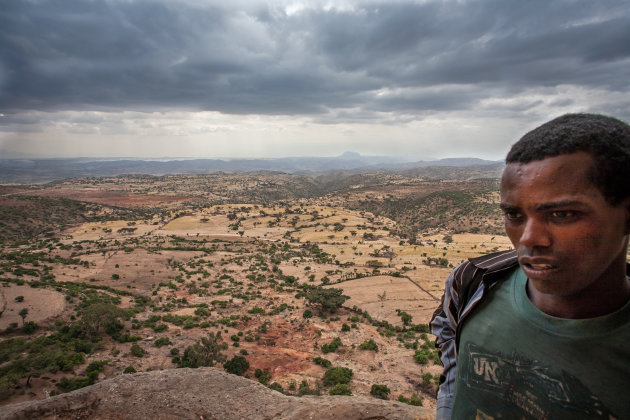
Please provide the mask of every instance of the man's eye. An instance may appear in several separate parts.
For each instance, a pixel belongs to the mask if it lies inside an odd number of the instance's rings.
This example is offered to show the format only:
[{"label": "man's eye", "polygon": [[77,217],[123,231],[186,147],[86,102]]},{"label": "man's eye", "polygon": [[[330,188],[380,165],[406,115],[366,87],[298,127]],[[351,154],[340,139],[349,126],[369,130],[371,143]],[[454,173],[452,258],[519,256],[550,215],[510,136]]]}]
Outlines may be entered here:
[{"label": "man's eye", "polygon": [[570,220],[576,217],[577,216],[576,212],[572,211],[565,210],[561,211],[553,211],[551,214],[551,218],[555,220],[565,221],[566,220]]},{"label": "man's eye", "polygon": [[516,221],[522,218],[522,216],[520,212],[510,211],[506,212],[505,213],[505,218],[508,220],[512,221]]}]

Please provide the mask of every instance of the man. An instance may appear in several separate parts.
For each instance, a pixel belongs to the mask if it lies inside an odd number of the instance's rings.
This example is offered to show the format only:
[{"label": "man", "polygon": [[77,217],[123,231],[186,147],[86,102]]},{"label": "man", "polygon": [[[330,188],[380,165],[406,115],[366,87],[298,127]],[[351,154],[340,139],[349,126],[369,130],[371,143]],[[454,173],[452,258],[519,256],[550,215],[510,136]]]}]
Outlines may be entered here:
[{"label": "man", "polygon": [[630,230],[630,125],[615,119],[599,115],[573,114],[557,118],[527,133],[509,151],[501,183],[501,207],[505,216],[505,230],[515,249],[471,259],[457,267],[448,277],[441,305],[433,315],[431,326],[441,353],[444,369],[438,396],[438,418],[473,419],[630,419],[630,266],[626,263]]}]

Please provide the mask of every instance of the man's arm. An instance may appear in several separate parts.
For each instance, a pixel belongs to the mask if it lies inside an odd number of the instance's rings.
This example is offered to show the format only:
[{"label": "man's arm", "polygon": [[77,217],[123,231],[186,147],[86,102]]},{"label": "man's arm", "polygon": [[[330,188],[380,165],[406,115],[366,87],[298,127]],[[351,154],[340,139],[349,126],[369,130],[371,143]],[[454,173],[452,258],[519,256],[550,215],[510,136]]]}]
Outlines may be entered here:
[{"label": "man's arm", "polygon": [[436,344],[440,351],[440,355],[443,365],[443,371],[440,382],[437,399],[437,409],[436,420],[448,420],[450,418],[457,366],[456,365],[455,334],[457,323],[456,319],[458,311],[457,293],[453,288],[453,284],[457,267],[447,278],[445,284],[445,291],[440,305],[434,313],[431,322],[431,331],[436,337]]}]

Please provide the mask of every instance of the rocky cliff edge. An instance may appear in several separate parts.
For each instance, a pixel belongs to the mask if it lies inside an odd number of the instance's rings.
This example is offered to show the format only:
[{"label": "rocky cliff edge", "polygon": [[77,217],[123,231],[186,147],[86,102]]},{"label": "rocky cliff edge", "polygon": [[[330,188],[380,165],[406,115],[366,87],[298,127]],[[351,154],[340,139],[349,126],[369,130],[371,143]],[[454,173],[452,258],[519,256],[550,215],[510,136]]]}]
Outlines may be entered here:
[{"label": "rocky cliff edge", "polygon": [[0,419],[159,419],[231,420],[280,419],[302,420],[307,419],[325,420],[340,419],[346,420],[361,419],[367,420],[396,419],[431,420],[435,418],[433,409],[412,406],[393,401],[387,401],[365,397],[328,396],[316,397],[292,397],[273,391],[259,383],[212,368],[180,369],[122,375],[73,392],[41,400],[21,403],[0,407]]}]

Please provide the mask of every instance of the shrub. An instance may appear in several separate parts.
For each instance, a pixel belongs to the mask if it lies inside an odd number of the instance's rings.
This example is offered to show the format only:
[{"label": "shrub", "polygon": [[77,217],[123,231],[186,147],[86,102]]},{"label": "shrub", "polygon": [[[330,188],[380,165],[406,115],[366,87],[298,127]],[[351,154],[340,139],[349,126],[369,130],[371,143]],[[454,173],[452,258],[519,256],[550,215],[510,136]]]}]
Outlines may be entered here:
[{"label": "shrub", "polygon": [[306,298],[310,304],[317,304],[321,305],[321,309],[324,311],[334,312],[343,305],[346,300],[350,297],[342,294],[344,290],[340,289],[334,288],[325,289],[321,287],[313,287],[306,294]]},{"label": "shrub", "polygon": [[269,371],[270,370],[264,369],[266,370],[256,369],[255,372],[254,376],[259,380],[259,382],[266,385],[271,379],[271,375]]},{"label": "shrub", "polygon": [[206,308],[204,308],[200,307],[196,309],[194,313],[198,316],[207,316],[211,315],[211,311]]},{"label": "shrub", "polygon": [[[55,361],[55,365],[61,370],[65,372],[71,371],[73,366],[81,364],[85,362],[84,357],[82,353],[65,352],[59,355],[58,355]],[[55,367],[49,371],[53,372],[55,371]]]},{"label": "shrub", "polygon": [[37,324],[33,321],[29,321],[25,323],[24,322],[23,329],[22,327],[24,333],[29,335],[33,333],[37,328]]},{"label": "shrub", "polygon": [[135,368],[132,366],[130,365],[126,367],[123,372],[124,374],[135,373],[137,372]]},{"label": "shrub", "polygon": [[440,363],[439,355],[437,351],[432,351],[426,348],[422,348],[417,350],[413,356],[417,363],[424,365],[428,363],[429,360],[431,360],[436,364]]},{"label": "shrub", "polygon": [[118,318],[128,318],[128,313],[115,305],[108,303],[96,303],[86,307],[81,310],[81,320],[75,328],[82,329],[83,338],[91,337],[93,338],[99,335],[102,329],[109,334],[113,335],[119,332],[123,327]]},{"label": "shrub", "polygon": [[88,375],[93,372],[95,372],[100,373],[104,368],[104,366],[108,364],[108,361],[104,360],[100,360],[102,361],[94,361],[89,364],[86,368],[86,372]]},{"label": "shrub", "polygon": [[391,391],[386,385],[373,384],[371,388],[370,394],[375,397],[377,398],[384,399],[388,399],[388,397]]},{"label": "shrub", "polygon": [[281,393],[283,392],[283,388],[279,383],[275,382],[272,382],[268,387],[268,388]]},{"label": "shrub", "polygon": [[378,351],[378,347],[374,340],[372,339],[371,339],[363,342],[359,347],[360,349],[365,350],[371,350],[376,352]]},{"label": "shrub", "polygon": [[353,371],[351,369],[342,367],[332,367],[325,372],[322,381],[325,386],[340,384],[347,384],[351,379],[353,375]]},{"label": "shrub", "polygon": [[421,338],[426,339],[426,332],[427,334],[430,330],[430,328],[428,324],[417,324],[413,325],[413,330],[421,333],[425,335],[423,336],[421,336]]},{"label": "shrub", "polygon": [[314,363],[326,368],[327,367],[331,366],[331,362],[328,360],[324,358],[322,358],[318,356],[313,359]]},{"label": "shrub", "polygon": [[321,348],[322,352],[325,354],[336,351],[338,347],[343,346],[339,337],[336,337],[329,343],[322,345]]},{"label": "shrub", "polygon": [[59,387],[63,389],[63,390],[67,392],[71,391],[91,385],[94,381],[91,381],[89,377],[77,377],[70,379],[66,377],[62,377],[59,383]]},{"label": "shrub", "polygon": [[248,313],[253,314],[264,314],[265,312],[263,308],[257,307],[255,307],[247,311]]},{"label": "shrub", "polygon": [[169,338],[167,337],[161,337],[154,341],[154,345],[159,348],[165,345],[169,345],[172,344]]},{"label": "shrub", "polygon": [[142,357],[145,355],[146,351],[140,346],[136,343],[133,343],[130,349],[131,354],[136,357]]},{"label": "shrub", "polygon": [[330,389],[329,394],[330,395],[342,395],[351,396],[352,394],[347,384],[337,384]]},{"label": "shrub", "polygon": [[415,393],[413,393],[410,398],[405,397],[401,394],[398,398],[398,401],[404,403],[415,406],[422,406],[423,404],[423,398],[419,396]]},{"label": "shrub", "polygon": [[164,331],[168,329],[168,326],[165,324],[157,324],[152,327],[155,332],[160,332]]},{"label": "shrub", "polygon": [[320,395],[320,393],[319,389],[311,389],[310,386],[306,380],[302,380],[302,381],[299,386],[297,395],[299,396],[308,395]]},{"label": "shrub", "polygon": [[182,357],[179,363],[180,367],[185,367],[196,368],[202,366],[213,366],[217,363],[225,362],[226,357],[222,352],[228,348],[227,343],[222,342],[221,333],[217,331],[217,334],[209,333],[208,337],[202,337],[199,342],[186,348]]},{"label": "shrub", "polygon": [[344,332],[350,331],[350,329],[351,329],[349,325],[345,323],[343,323],[342,326],[341,331]]},{"label": "shrub", "polygon": [[20,310],[18,314],[18,315],[22,318],[23,324],[25,319],[28,314],[28,309],[26,308],[24,308]]},{"label": "shrub", "polygon": [[223,364],[224,369],[229,373],[234,374],[240,376],[244,373],[249,369],[249,362],[244,358],[246,357],[236,355],[230,360]]},{"label": "shrub", "polygon": [[282,312],[288,308],[289,306],[285,303],[283,303],[277,307],[274,307],[270,312],[271,315],[276,315]]},{"label": "shrub", "polygon": [[308,318],[312,318],[313,315],[311,311],[307,309],[306,309],[303,314],[303,318],[308,319]]},{"label": "shrub", "polygon": [[428,363],[428,360],[426,356],[421,350],[417,350],[414,355],[414,360],[418,363],[422,365],[424,365]]},{"label": "shrub", "polygon": [[400,316],[403,323],[403,325],[407,326],[411,324],[412,318],[412,316],[406,312],[402,311],[399,311],[399,316]]},{"label": "shrub", "polygon": [[433,382],[434,378],[432,374],[428,372],[427,372],[422,375],[423,385],[427,386],[431,384]]},{"label": "shrub", "polygon": [[94,383],[98,378],[99,373],[104,369],[104,366],[109,362],[104,360],[102,361],[94,361],[89,364],[86,368],[86,373],[90,383]]}]

